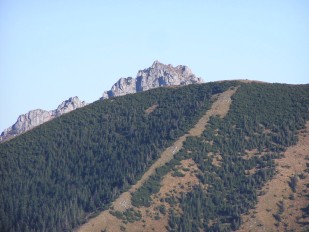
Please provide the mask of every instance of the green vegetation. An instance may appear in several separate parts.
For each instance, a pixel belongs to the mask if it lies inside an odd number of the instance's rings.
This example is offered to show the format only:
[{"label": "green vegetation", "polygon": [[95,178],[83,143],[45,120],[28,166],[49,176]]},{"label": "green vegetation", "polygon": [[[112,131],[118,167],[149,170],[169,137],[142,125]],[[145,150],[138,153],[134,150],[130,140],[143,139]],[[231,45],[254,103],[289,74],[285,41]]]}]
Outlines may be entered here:
[{"label": "green vegetation", "polygon": [[298,175],[294,175],[294,176],[290,178],[290,179],[289,185],[291,189],[295,194],[296,190],[298,181],[299,178]]},{"label": "green vegetation", "polygon": [[[274,159],[281,157],[287,146],[295,144],[297,140],[296,131],[303,128],[308,117],[309,99],[309,85],[299,86],[292,86],[276,84],[272,85],[266,84],[246,84],[241,86],[233,97],[233,103],[227,116],[223,119],[216,117],[212,118],[203,136],[198,138],[194,137],[188,138],[181,153],[184,159],[191,156],[203,173],[198,176],[202,185],[207,186],[207,191],[203,190],[202,186],[196,186],[194,190],[184,195],[177,200],[183,213],[180,215],[172,211],[169,221],[169,231],[229,231],[237,229],[241,222],[240,215],[246,212],[256,204],[258,192],[266,181],[270,179],[275,173],[275,166]],[[217,152],[222,158],[220,166],[212,165],[212,160]],[[244,159],[247,150],[258,149],[257,154]],[[248,170],[256,170],[249,176]],[[276,217],[282,213],[283,205]],[[209,141],[213,141],[213,146],[210,145]]]},{"label": "green vegetation", "polygon": [[282,218],[281,220],[281,215],[282,215],[285,209],[285,207],[283,201],[279,201],[279,203],[277,203],[278,209],[278,211],[274,214],[273,215],[274,218],[279,222],[281,222]]},{"label": "green vegetation", "polygon": [[131,223],[136,221],[140,221],[142,216],[140,211],[137,211],[132,208],[130,208],[123,212],[110,210],[110,214],[124,221],[124,223],[128,223],[129,222]]},{"label": "green vegetation", "polygon": [[186,175],[184,174],[178,170],[177,170],[173,172],[172,175],[174,177],[183,177]]},{"label": "green vegetation", "polygon": [[[111,201],[137,181],[145,171],[158,157],[165,148],[172,144],[173,140],[187,132],[210,106],[212,95],[223,91],[237,83],[231,82],[192,85],[179,88],[160,88],[137,94],[96,102],[85,107],[74,111],[42,125],[12,140],[0,145],[0,231],[57,231],[70,230],[83,222],[85,218],[97,211],[108,208]],[[145,110],[155,104],[159,106],[151,113],[146,115]]]},{"label": "green vegetation", "polygon": [[159,212],[164,215],[166,214],[166,209],[165,205],[160,205],[158,208]]},{"label": "green vegetation", "polygon": [[[159,191],[162,178],[172,169],[175,176],[183,176],[182,172],[174,168],[182,159],[193,158],[201,172],[197,174],[201,184],[179,197],[172,196],[160,200],[180,208],[178,212],[172,209],[167,211],[163,204],[158,209],[156,219],[165,214],[169,214],[169,231],[230,231],[238,228],[241,222],[240,215],[247,212],[256,205],[258,192],[267,180],[271,179],[276,171],[274,160],[281,157],[287,146],[297,143],[296,131],[303,128],[308,117],[309,101],[309,85],[295,86],[276,84],[244,84],[233,82],[224,82],[187,86],[180,88],[160,88],[137,94],[97,102],[67,114],[34,129],[12,140],[0,145],[0,231],[58,231],[71,230],[90,216],[103,209],[107,209],[113,200],[137,181],[163,150],[172,144],[174,140],[187,132],[210,107],[212,95],[226,90],[232,86],[241,85],[234,96],[230,111],[225,118],[212,117],[207,128],[201,137],[188,137],[183,148],[172,161],[157,170],[139,190],[133,194],[132,204],[136,206],[149,206],[151,202],[151,195]],[[112,212],[126,223],[141,220],[139,211],[128,211],[123,212]],[[211,164],[216,154],[221,154],[220,165]],[[159,105],[152,113],[146,115],[145,110],[154,105]],[[297,180],[291,179],[290,188],[296,187]],[[255,151],[249,158],[246,151]],[[304,212],[308,213],[308,207],[304,206]]]},{"label": "green vegetation", "polygon": [[161,167],[156,169],[156,173],[154,175],[150,176],[148,180],[136,191],[132,194],[132,205],[138,207],[142,206],[149,207],[151,204],[151,195],[155,194],[155,193],[159,192],[160,188],[160,183],[164,176],[176,165],[180,164],[179,160],[173,159],[165,165]]}]

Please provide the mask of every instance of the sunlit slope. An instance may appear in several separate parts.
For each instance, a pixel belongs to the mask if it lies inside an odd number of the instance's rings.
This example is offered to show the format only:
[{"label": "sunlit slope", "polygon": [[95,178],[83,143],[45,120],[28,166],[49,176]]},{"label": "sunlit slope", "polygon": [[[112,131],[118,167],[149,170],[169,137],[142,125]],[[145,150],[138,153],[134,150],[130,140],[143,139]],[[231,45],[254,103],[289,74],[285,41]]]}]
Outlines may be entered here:
[{"label": "sunlit slope", "polygon": [[[231,82],[187,86],[179,88],[160,88],[137,94],[96,102],[42,125],[12,140],[0,145],[0,193],[0,231],[58,231],[70,229],[83,222],[88,214],[102,209],[108,206],[110,202],[124,190],[137,181],[144,172],[158,157],[162,150],[168,146],[179,136],[184,134],[197,122],[199,118],[210,106],[212,94],[220,93],[236,83]],[[156,105],[154,110],[150,113],[146,110]]]},{"label": "sunlit slope", "polygon": [[[232,95],[231,99],[223,97],[224,101],[214,102],[204,116],[211,115],[206,124],[206,128],[196,134],[189,133],[185,136],[181,136],[168,150],[173,152],[173,158],[167,163],[158,167],[147,180],[141,186],[135,187],[115,201],[111,207],[81,227],[76,231],[114,231],[130,231],[134,232],[157,231],[231,231],[239,229],[243,231],[279,231],[287,229],[298,231],[307,231],[309,201],[308,196],[308,151],[305,139],[309,116],[309,85],[295,86],[276,84],[251,83],[243,84],[239,83],[236,93]],[[162,156],[169,155],[163,152]]]},{"label": "sunlit slope", "polygon": [[[298,133],[304,129],[309,117],[309,85],[297,86],[292,86],[277,84],[260,84],[254,83],[241,86],[233,96],[229,112],[224,118],[213,117],[210,121],[208,126],[201,137],[193,137],[184,144],[184,149],[176,156],[176,160],[184,161],[192,159],[199,169],[194,173],[200,182],[191,190],[177,198],[170,196],[164,201],[171,202],[172,210],[168,217],[168,231],[229,231],[238,229],[242,223],[241,216],[245,214],[251,209],[254,213],[259,195],[266,194],[262,188],[265,184],[277,175],[283,175],[277,167],[277,160],[284,156],[287,148],[297,143],[298,139]],[[282,205],[283,198],[278,191],[278,196],[273,194],[270,202],[275,201],[274,207],[268,204],[270,208],[264,209],[270,212],[269,216],[275,218],[277,224],[273,224],[273,227],[266,227],[266,231],[285,227],[289,227],[297,230],[307,224],[299,224],[292,228],[288,223],[297,223],[297,221],[283,220],[281,215],[286,211]],[[304,168],[290,173],[291,180],[281,183],[288,192],[295,185],[294,178],[308,178],[308,169]],[[308,206],[306,210],[309,201],[305,191],[308,186],[304,185],[305,190],[302,194],[304,213],[299,217],[308,217]],[[262,222],[256,226],[261,229],[265,228]],[[244,231],[250,231],[251,225]]]}]

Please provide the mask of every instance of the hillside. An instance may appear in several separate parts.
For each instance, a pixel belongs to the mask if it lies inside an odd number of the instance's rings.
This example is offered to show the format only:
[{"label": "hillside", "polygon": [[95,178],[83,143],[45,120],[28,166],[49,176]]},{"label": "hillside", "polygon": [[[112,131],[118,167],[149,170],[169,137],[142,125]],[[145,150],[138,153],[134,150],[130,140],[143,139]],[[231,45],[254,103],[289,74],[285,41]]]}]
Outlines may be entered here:
[{"label": "hillside", "polygon": [[[64,115],[34,129],[10,141],[0,144],[1,195],[0,200],[0,231],[52,231],[71,230],[86,222],[87,218],[96,216],[95,212],[106,211],[111,219],[106,224],[116,226],[112,229],[104,227],[85,230],[110,231],[200,231],[227,231],[240,229],[245,214],[250,214],[254,208],[259,206],[265,185],[276,178],[280,170],[276,164],[293,152],[289,152],[290,147],[297,145],[299,131],[304,130],[309,117],[309,85],[294,86],[277,84],[232,82],[219,82],[172,88],[159,88],[136,94],[99,101]],[[294,193],[294,200],[305,205],[297,210],[299,217],[293,225],[283,225],[281,218],[288,217],[287,211],[281,207],[271,209],[277,224],[274,228],[305,228],[308,216],[307,182],[308,178],[307,167],[301,166],[287,174],[288,182],[283,184]],[[161,163],[143,180],[143,174],[172,149],[172,156]],[[119,201],[122,206],[117,208],[117,198],[128,190],[131,202]],[[231,100],[225,98],[220,102],[226,91],[232,91]],[[184,138],[180,146],[174,146],[180,138]],[[200,132],[191,132],[194,128]]]},{"label": "hillside", "polygon": [[[146,220],[143,228],[139,221],[130,224],[126,229],[130,231],[149,230],[153,228],[158,231],[161,231],[165,229],[167,220],[154,220],[145,212],[150,209],[150,204],[146,203],[148,207],[133,207],[132,202],[134,203],[140,199],[133,198],[132,200],[132,194],[139,189],[144,187],[145,182],[148,181],[149,177],[154,176],[157,170],[171,161],[174,157],[174,155],[182,149],[184,143],[188,137],[200,136],[204,130],[211,116],[219,115],[224,116],[227,112],[231,102],[231,97],[235,92],[237,88],[233,88],[222,93],[214,96],[214,101],[211,107],[188,132],[184,135],[180,137],[169,147],[164,150],[160,157],[144,174],[141,179],[126,192],[120,195],[112,204],[111,208],[117,211],[121,216],[120,212],[125,213],[129,209],[138,212],[142,211],[141,217]],[[78,229],[78,231],[100,231],[103,227],[110,231],[118,231],[120,225],[125,226],[120,218],[115,217],[115,212],[113,211],[106,210],[99,215],[88,222]],[[191,181],[195,179],[194,183],[197,184],[197,178],[191,178],[193,177],[188,175],[181,178],[174,176],[170,176],[168,181],[161,183],[161,189],[166,193],[170,190],[174,190],[179,188],[179,179],[188,185],[187,187],[192,187]],[[154,209],[160,206],[160,202],[156,202],[155,204],[151,204],[152,211],[158,211]],[[147,201],[151,200],[146,197]]]},{"label": "hillside", "polygon": [[[225,231],[236,230],[241,225],[242,231],[283,231],[287,230],[304,231],[309,220],[306,214],[308,178],[306,162],[308,158],[308,140],[305,135],[309,133],[309,124],[304,125],[304,119],[308,118],[308,86],[296,86],[261,84],[241,85],[232,97],[232,105],[228,97],[224,101],[214,102],[203,118],[206,125],[205,133],[178,139],[184,142],[181,150],[178,145],[174,158],[167,164],[158,168],[145,184],[138,189],[133,186],[129,195],[125,193],[118,198],[110,208],[78,229],[78,231],[197,231]],[[162,157],[167,156],[166,151],[174,151],[176,142],[163,153]],[[295,133],[299,133],[300,141],[296,142]],[[297,187],[292,184],[295,177],[298,181]],[[205,121],[210,115],[216,116],[210,119]],[[220,96],[228,96],[226,91]],[[199,121],[195,128],[201,126]],[[231,104],[231,109],[227,108]],[[304,103],[302,107],[300,102]]]}]

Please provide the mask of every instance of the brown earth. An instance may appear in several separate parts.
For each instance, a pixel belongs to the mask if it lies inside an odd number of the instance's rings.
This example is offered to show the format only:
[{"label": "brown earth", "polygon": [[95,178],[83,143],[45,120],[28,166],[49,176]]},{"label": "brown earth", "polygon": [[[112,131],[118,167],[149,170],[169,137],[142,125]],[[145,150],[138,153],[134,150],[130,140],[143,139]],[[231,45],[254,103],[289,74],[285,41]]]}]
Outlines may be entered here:
[{"label": "brown earth", "polygon": [[[153,205],[149,208],[140,207],[139,209],[142,215],[142,220],[137,222],[125,224],[121,220],[110,214],[108,210],[104,211],[97,216],[91,219],[86,223],[75,230],[81,232],[100,232],[105,229],[115,232],[123,230],[128,231],[166,231],[168,217],[163,215],[158,216],[158,211],[156,208],[162,204],[159,199],[168,195],[178,195],[182,192],[189,191],[194,185],[198,184],[198,180],[193,173],[198,171],[196,165],[192,159],[181,161],[182,168],[189,171],[182,171],[185,177],[174,177],[170,172],[164,177],[160,191],[153,198]],[[227,114],[231,104],[231,96],[236,92],[237,88],[236,87],[214,97],[214,101],[210,109],[206,113],[187,134],[178,138],[173,145],[169,147],[162,153],[160,158],[146,171],[142,177],[136,184],[132,186],[130,190],[120,195],[112,204],[114,210],[122,212],[132,207],[131,202],[131,193],[135,192],[138,188],[142,186],[155,171],[159,167],[163,166],[173,158],[174,154],[178,152],[182,147],[184,141],[190,136],[200,136],[205,129],[210,117],[218,115],[218,116],[223,117]],[[165,207],[168,209],[169,205],[164,203]],[[153,106],[148,109],[150,111],[155,107]]]},{"label": "brown earth", "polygon": [[145,112],[147,115],[153,112],[159,105],[157,104],[155,104],[153,105],[147,109],[146,108]]},{"label": "brown earth", "polygon": [[[309,228],[305,229],[304,224],[308,226],[309,220],[308,218],[302,218],[303,213],[301,209],[309,204],[308,198],[306,196],[309,192],[307,187],[309,183],[308,172],[306,172],[306,165],[309,159],[309,122],[307,122],[305,130],[300,131],[297,144],[288,148],[284,154],[285,157],[276,161],[278,166],[277,167],[278,172],[275,177],[266,184],[261,191],[262,195],[258,197],[258,203],[255,209],[251,210],[248,215],[244,215],[243,218],[244,223],[238,232],[263,231],[309,231]],[[296,191],[294,194],[289,184],[291,179],[294,175],[299,176]],[[278,214],[280,204],[281,204],[284,212],[280,214],[281,222],[275,219],[274,214]]]},{"label": "brown earth", "polygon": [[[142,207],[138,208],[141,212],[143,221],[137,221],[126,225],[126,231],[166,231],[168,224],[168,212],[171,207],[168,203],[160,201],[167,197],[179,197],[181,194],[192,190],[192,187],[199,184],[199,180],[194,173],[199,170],[195,162],[191,159],[186,160],[182,160],[180,165],[175,168],[185,175],[182,177],[173,176],[172,171],[167,174],[163,179],[161,183],[161,187],[159,192],[152,197],[152,203],[150,207]],[[159,207],[164,205],[166,210],[166,214],[162,214],[158,209]],[[172,207],[175,211],[181,212],[177,204]]]}]

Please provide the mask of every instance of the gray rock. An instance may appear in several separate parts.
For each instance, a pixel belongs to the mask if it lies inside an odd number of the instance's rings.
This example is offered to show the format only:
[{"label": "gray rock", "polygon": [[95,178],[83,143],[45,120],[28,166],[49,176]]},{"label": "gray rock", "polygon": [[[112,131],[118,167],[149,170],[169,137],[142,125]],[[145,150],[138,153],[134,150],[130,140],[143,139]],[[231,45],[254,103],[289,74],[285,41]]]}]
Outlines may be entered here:
[{"label": "gray rock", "polygon": [[78,97],[73,97],[61,103],[57,108],[57,109],[51,111],[47,111],[40,109],[32,110],[25,114],[19,116],[15,124],[8,128],[3,131],[0,137],[0,142],[3,142],[8,140],[35,127],[40,125],[52,119],[53,119],[78,108],[85,106],[87,104],[83,101],[79,101]]},{"label": "gray rock", "polygon": [[63,102],[58,106],[56,110],[51,111],[52,116],[55,117],[61,116],[61,115],[69,112],[78,108],[80,108],[86,105],[87,104],[83,101],[80,101],[78,97],[76,96],[74,97],[72,97],[67,100]]},{"label": "gray rock", "polygon": [[[185,85],[199,83],[203,83],[202,79],[195,76],[190,69],[186,66],[181,65],[174,67],[171,64],[167,65],[163,64],[156,60],[151,67],[138,71],[136,78],[129,77],[125,78],[121,78],[112,86],[111,90],[104,92],[101,99],[106,99],[112,97],[120,96],[148,90],[163,86],[172,86]],[[30,111],[26,114],[20,115],[15,124],[3,131],[0,137],[0,143],[27,131],[52,119],[53,119],[78,108],[85,106],[86,102],[82,102],[76,97],[72,97],[59,105],[56,110],[48,111],[39,109]]]},{"label": "gray rock", "polygon": [[199,83],[203,83],[202,79],[195,76],[192,72],[189,67],[181,65],[174,67],[171,64],[167,65],[163,64],[158,61],[155,61],[152,66],[143,70],[138,71],[136,78],[129,77],[125,78],[121,78],[112,86],[111,90],[104,92],[101,99],[106,99],[111,97],[120,96],[133,93],[140,92],[159,87],[164,86],[172,86],[185,85]]},{"label": "gray rock", "polygon": [[120,96],[132,93],[136,93],[136,79],[131,77],[126,77],[128,78],[121,78],[112,86],[111,90],[103,92],[103,98],[105,99],[111,97]]}]

